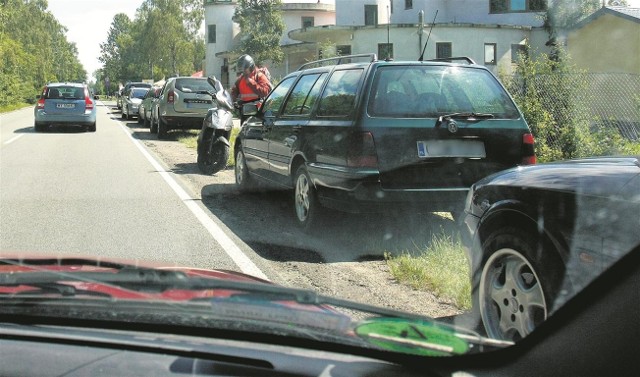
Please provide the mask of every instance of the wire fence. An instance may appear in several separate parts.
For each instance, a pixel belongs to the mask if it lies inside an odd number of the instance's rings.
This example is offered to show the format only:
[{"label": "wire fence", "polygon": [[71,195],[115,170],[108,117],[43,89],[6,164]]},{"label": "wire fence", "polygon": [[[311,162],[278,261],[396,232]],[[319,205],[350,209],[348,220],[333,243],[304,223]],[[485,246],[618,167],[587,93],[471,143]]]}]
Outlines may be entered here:
[{"label": "wire fence", "polygon": [[579,73],[577,74],[542,74],[529,77],[513,76],[502,78],[507,88],[514,97],[519,102],[525,99],[536,101],[545,109],[550,112],[556,123],[558,134],[562,131],[562,127],[584,121],[592,127],[604,127],[617,129],[621,136],[633,142],[640,142],[640,75],[616,73]]}]

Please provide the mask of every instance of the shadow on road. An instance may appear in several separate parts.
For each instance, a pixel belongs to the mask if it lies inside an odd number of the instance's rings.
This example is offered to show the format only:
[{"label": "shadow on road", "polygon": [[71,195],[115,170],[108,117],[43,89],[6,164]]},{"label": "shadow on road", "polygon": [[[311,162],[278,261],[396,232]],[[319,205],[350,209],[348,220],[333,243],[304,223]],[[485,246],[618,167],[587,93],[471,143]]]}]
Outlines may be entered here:
[{"label": "shadow on road", "polygon": [[203,187],[201,194],[204,205],[238,236],[264,258],[280,262],[293,261],[316,263],[327,263],[372,260],[382,260],[385,252],[394,254],[407,253],[421,253],[431,241],[434,233],[447,232],[451,234],[456,232],[455,223],[450,219],[433,213],[415,214],[407,211],[389,212],[382,214],[351,214],[335,211],[327,211],[323,223],[318,228],[306,233],[299,228],[296,222],[291,191],[265,191],[249,193],[239,193],[233,184],[216,184]]}]

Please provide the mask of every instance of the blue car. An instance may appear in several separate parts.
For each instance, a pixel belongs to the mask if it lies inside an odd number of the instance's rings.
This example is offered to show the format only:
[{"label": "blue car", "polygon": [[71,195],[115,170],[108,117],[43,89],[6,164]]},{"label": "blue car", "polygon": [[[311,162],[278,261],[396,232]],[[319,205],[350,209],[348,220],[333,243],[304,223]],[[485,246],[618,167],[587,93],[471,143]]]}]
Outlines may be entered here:
[{"label": "blue car", "polygon": [[87,86],[81,83],[50,83],[43,88],[41,95],[39,95],[34,111],[34,128],[36,132],[43,132],[47,130],[49,126],[56,125],[66,125],[81,126],[91,132],[96,132],[96,105]]}]

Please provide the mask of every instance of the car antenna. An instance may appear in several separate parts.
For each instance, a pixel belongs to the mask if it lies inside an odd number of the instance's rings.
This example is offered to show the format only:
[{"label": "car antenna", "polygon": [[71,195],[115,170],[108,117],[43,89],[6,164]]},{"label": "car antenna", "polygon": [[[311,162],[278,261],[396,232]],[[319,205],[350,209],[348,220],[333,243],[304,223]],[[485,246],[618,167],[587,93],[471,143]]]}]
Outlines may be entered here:
[{"label": "car antenna", "polygon": [[436,10],[434,17],[428,36],[421,54],[418,60],[419,61],[423,61],[424,55],[426,48],[427,47],[431,32],[435,23],[436,18],[438,13],[438,10]]}]

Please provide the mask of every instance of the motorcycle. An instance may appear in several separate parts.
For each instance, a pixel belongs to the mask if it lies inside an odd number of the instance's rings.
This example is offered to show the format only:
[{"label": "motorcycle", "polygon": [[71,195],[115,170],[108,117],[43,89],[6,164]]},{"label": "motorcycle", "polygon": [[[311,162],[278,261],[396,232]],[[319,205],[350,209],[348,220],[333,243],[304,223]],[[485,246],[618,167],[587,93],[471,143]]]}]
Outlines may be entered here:
[{"label": "motorcycle", "polygon": [[220,81],[214,77],[208,77],[208,81],[215,90],[207,92],[212,96],[212,102],[214,106],[210,109],[204,119],[202,128],[198,136],[197,143],[197,164],[199,169],[203,174],[212,175],[226,168],[230,153],[230,144],[229,140],[233,124],[232,120],[234,105],[230,94],[223,87]]}]

